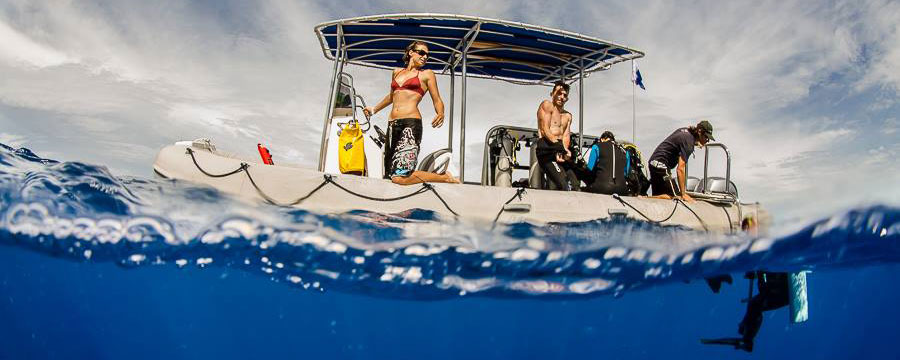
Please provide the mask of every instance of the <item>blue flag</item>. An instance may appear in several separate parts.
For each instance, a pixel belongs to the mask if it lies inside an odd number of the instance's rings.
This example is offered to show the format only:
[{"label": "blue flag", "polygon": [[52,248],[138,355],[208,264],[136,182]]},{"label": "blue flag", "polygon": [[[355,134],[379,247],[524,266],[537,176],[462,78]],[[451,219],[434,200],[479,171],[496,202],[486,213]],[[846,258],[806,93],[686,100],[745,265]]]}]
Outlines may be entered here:
[{"label": "blue flag", "polygon": [[632,62],[633,66],[632,79],[633,83],[641,88],[641,89],[646,90],[646,89],[643,83],[641,74],[637,66],[637,61]]}]

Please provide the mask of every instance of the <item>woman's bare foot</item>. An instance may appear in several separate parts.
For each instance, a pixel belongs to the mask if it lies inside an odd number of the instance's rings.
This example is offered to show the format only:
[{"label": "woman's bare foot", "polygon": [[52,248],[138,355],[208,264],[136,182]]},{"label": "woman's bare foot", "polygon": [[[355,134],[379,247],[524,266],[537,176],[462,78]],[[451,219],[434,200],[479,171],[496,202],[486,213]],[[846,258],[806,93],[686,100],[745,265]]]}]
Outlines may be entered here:
[{"label": "woman's bare foot", "polygon": [[454,177],[448,172],[446,172],[445,175],[446,175],[446,179],[445,182],[448,183],[460,184],[461,182],[458,178]]}]

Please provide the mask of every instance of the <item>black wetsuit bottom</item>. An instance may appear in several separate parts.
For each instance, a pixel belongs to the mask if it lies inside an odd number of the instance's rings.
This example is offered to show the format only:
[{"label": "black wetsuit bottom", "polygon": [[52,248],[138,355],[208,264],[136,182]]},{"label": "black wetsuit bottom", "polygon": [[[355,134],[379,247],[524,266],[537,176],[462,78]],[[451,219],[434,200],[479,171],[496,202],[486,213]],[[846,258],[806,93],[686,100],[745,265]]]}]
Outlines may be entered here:
[{"label": "black wetsuit bottom", "polygon": [[[676,196],[676,192],[680,193],[678,185],[674,180],[673,181],[665,180],[669,175],[667,170],[650,165],[649,167],[651,189],[654,196],[666,194],[672,196]],[[673,186],[675,191],[673,193]]]},{"label": "black wetsuit bottom", "polygon": [[576,175],[572,164],[568,162],[561,163],[556,161],[556,155],[560,153],[565,153],[564,147],[561,141],[553,143],[542,137],[537,143],[535,151],[540,166],[550,183],[550,190],[580,191],[580,181]]},{"label": "black wetsuit bottom", "polygon": [[573,170],[568,163],[559,163],[555,161],[549,161],[551,162],[541,163],[541,167],[551,184],[550,189],[553,190],[576,191],[580,191],[580,181]]},{"label": "black wetsuit bottom", "polygon": [[747,351],[752,351],[754,338],[759,331],[763,321],[763,312],[780,308],[788,305],[790,300],[789,274],[777,272],[760,272],[756,273],[758,284],[759,293],[751,298],[748,304],[747,311],[739,326],[739,331]]}]

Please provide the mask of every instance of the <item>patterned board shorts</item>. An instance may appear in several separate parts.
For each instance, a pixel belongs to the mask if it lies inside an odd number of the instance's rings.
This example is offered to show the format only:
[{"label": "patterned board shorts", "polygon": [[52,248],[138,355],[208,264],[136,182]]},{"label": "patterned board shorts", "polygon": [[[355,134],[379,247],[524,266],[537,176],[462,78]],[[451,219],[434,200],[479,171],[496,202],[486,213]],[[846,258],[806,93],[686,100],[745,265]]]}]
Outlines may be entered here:
[{"label": "patterned board shorts", "polygon": [[385,178],[400,177],[408,177],[416,170],[418,154],[420,149],[420,144],[422,136],[422,120],[414,118],[405,118],[403,119],[395,119],[389,123],[389,142],[385,156]]}]

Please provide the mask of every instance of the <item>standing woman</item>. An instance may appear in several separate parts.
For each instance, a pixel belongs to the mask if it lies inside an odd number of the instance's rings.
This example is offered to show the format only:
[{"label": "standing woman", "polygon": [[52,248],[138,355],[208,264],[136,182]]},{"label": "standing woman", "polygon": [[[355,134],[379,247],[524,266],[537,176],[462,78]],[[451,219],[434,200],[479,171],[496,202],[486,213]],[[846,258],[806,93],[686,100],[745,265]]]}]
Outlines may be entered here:
[{"label": "standing woman", "polygon": [[414,41],[407,48],[403,57],[406,67],[392,70],[391,92],[373,108],[369,106],[362,111],[369,117],[391,104],[392,106],[389,118],[389,140],[386,146],[384,160],[385,177],[390,177],[393,183],[406,185],[427,182],[438,182],[456,183],[460,182],[449,173],[439,174],[415,170],[422,136],[422,116],[417,107],[427,91],[430,94],[436,114],[431,123],[434,128],[442,126],[444,115],[444,105],[440,96],[434,72],[430,70],[421,70],[428,58],[428,46],[423,41]]}]

